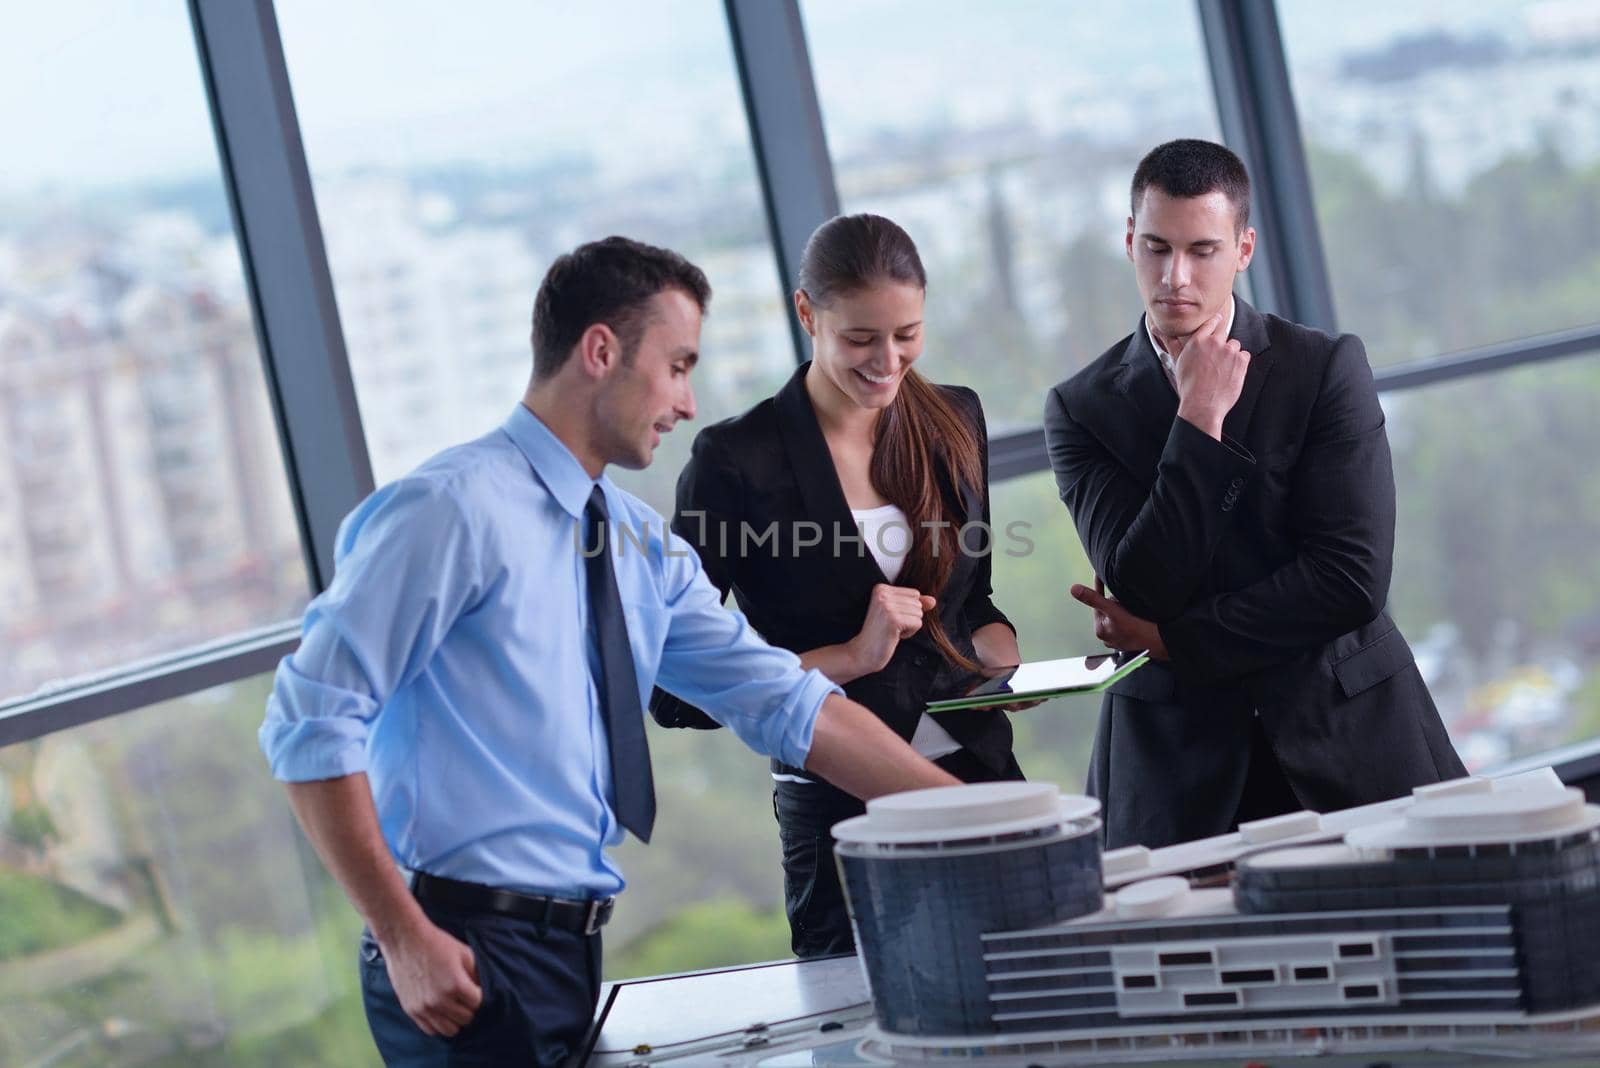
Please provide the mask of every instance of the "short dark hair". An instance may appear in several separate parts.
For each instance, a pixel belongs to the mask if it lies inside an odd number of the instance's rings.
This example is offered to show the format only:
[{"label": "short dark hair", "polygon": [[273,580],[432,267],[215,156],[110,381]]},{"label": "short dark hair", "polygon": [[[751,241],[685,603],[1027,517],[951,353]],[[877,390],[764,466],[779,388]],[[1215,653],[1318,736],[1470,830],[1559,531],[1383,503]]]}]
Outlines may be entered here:
[{"label": "short dark hair", "polygon": [[909,235],[893,221],[878,215],[862,213],[837,216],[821,224],[808,239],[799,264],[798,285],[815,305],[827,308],[839,294],[855,292],[885,281],[890,281],[926,289],[926,273],[915,245]]},{"label": "short dark hair", "polygon": [[1134,174],[1131,191],[1131,214],[1136,216],[1144,193],[1152,185],[1172,197],[1185,198],[1199,197],[1214,192],[1223,192],[1234,208],[1236,231],[1242,233],[1249,220],[1250,178],[1242,160],[1226,146],[1198,139],[1178,139],[1159,145],[1143,157]]},{"label": "short dark hair", "polygon": [[532,332],[535,377],[542,380],[558,372],[585,331],[597,322],[609,326],[621,342],[624,360],[631,358],[647,325],[646,307],[656,294],[676,288],[694,300],[704,315],[712,293],[705,273],[678,253],[616,235],[582,245],[557,258],[546,273],[535,299]]}]

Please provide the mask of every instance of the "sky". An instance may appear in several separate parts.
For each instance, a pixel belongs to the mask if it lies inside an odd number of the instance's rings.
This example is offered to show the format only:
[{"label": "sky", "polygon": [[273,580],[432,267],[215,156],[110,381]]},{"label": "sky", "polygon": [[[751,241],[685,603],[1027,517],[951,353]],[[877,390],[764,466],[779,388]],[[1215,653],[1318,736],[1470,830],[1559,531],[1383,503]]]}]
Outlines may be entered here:
[{"label": "sky", "polygon": [[[612,0],[582,5],[521,0],[466,0],[452,4],[410,0],[279,0],[277,10],[300,121],[313,169],[323,173],[358,166],[404,166],[454,160],[513,166],[567,151],[596,151],[607,168],[649,163],[650,145],[659,140],[736,140],[746,137],[720,0]],[[1200,33],[1190,0],[832,0],[805,0],[802,9],[830,132],[842,137],[880,125],[914,125],[933,99],[982,101],[983,86],[1041,85],[1058,92],[1200,68]],[[218,172],[186,5],[175,0],[53,0],[13,5],[0,38],[0,124],[7,146],[0,158],[0,195],[124,185]],[[1280,0],[1291,60],[1313,66],[1351,48],[1373,47],[1401,32],[1444,22],[1462,29],[1514,26],[1529,7],[1559,0],[1407,0]]]},{"label": "sky", "polygon": [[[534,159],[548,154],[551,145],[615,126],[621,117],[641,129],[690,128],[696,117],[659,92],[640,91],[661,84],[719,81],[732,86],[733,68],[719,2],[702,0],[680,3],[564,5],[471,1],[449,5],[402,0],[278,0],[278,17],[301,125],[313,166],[339,169],[360,162],[395,163],[427,159]],[[44,185],[95,186],[192,173],[216,173],[216,154],[185,5],[169,0],[55,0],[6,14],[6,33],[0,36],[0,123],[9,146],[0,163],[0,192],[28,191]]]}]

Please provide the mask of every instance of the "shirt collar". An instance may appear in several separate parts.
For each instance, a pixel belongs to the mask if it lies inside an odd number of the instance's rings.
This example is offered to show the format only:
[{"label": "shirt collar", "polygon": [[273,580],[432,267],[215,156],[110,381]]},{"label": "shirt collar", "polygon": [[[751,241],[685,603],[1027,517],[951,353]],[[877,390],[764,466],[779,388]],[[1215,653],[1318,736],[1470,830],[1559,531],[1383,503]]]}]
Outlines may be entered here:
[{"label": "shirt collar", "polygon": [[[1147,313],[1144,319],[1144,324],[1149,340],[1163,367],[1172,375],[1176,375],[1176,357],[1166,352],[1159,343],[1150,327],[1149,317]],[[1237,302],[1231,292],[1229,298],[1227,323],[1225,327],[1224,336],[1230,336],[1237,311]]]},{"label": "shirt collar", "polygon": [[571,451],[540,419],[523,404],[519,403],[500,427],[527,459],[536,477],[541,480],[560,506],[575,518],[581,518],[593,489],[598,483],[603,489],[607,481],[603,476],[598,480],[591,478]]}]

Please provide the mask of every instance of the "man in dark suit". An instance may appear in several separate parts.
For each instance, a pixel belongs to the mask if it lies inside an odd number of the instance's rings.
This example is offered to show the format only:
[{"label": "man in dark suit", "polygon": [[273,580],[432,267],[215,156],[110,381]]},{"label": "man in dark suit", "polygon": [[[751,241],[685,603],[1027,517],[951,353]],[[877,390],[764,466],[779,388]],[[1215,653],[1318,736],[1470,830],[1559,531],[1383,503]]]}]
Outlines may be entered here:
[{"label": "man in dark suit", "polygon": [[1384,420],[1362,343],[1259,313],[1232,293],[1233,279],[1251,262],[1256,234],[1248,225],[1249,178],[1239,158],[1221,145],[1183,139],[1154,148],[1135,171],[1125,243],[1146,311],[1137,330],[1048,394],[1044,418],[1052,469],[1096,574],[1095,589],[1074,585],[1073,596],[1093,609],[1096,636],[1113,649],[1150,649],[1153,662],[1112,686],[1102,707],[1087,789],[1103,801],[1108,846],[1161,846],[1226,832],[1244,821],[1304,808],[1327,811],[1402,795],[1413,787],[1465,774],[1403,637],[1385,609],[1393,562],[1395,491]]}]

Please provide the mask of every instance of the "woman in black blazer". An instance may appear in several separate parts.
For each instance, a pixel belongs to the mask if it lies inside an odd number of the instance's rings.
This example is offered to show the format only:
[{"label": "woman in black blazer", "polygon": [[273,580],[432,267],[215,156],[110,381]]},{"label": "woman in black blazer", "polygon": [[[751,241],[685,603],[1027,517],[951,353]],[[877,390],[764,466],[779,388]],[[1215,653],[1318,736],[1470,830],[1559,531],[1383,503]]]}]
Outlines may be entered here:
[{"label": "woman in black blazer", "polygon": [[[925,273],[913,242],[897,224],[876,215],[835,217],[812,234],[802,258],[795,308],[813,343],[813,357],[780,391],[742,415],[702,430],[678,484],[674,529],[698,550],[708,575],[767,641],[798,653],[805,667],[819,669],[936,763],[966,782],[1021,779],[1006,713],[996,709],[926,715],[925,702],[959,693],[981,669],[1019,662],[1015,631],[991,599],[986,429],[977,395],[968,389],[933,385],[910,368],[922,351]],[[864,811],[862,802],[797,768],[773,762],[774,806],[779,826],[793,951],[801,957],[853,950],[853,941],[832,855],[831,826]],[[667,726],[714,726],[703,714],[658,690],[651,703],[655,718]]]}]

